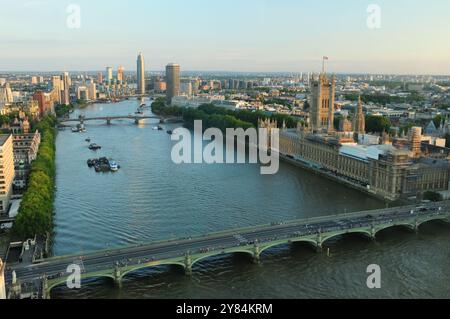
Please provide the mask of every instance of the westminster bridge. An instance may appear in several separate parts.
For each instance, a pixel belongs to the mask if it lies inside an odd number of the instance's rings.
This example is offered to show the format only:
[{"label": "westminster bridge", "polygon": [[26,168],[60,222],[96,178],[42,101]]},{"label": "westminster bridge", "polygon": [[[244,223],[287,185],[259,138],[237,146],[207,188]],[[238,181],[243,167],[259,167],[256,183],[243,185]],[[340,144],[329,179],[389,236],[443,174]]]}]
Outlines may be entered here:
[{"label": "westminster bridge", "polygon": [[432,221],[450,222],[450,201],[426,204],[422,206],[408,206],[305,219],[237,229],[189,238],[156,242],[145,245],[140,245],[94,252],[88,254],[57,257],[46,259],[39,263],[29,264],[10,264],[6,271],[7,285],[10,291],[20,292],[21,287],[37,286],[40,292],[39,297],[49,299],[51,290],[56,287],[65,284],[72,273],[67,271],[70,265],[79,265],[82,279],[99,278],[103,277],[110,278],[120,287],[123,278],[129,274],[144,269],[166,265],[173,265],[179,267],[188,275],[192,274],[193,266],[199,262],[215,256],[231,254],[247,254],[253,262],[259,262],[263,252],[277,246],[302,242],[309,244],[320,252],[329,240],[348,234],[359,234],[370,240],[375,240],[378,232],[393,227],[403,227],[417,232],[422,224]]}]

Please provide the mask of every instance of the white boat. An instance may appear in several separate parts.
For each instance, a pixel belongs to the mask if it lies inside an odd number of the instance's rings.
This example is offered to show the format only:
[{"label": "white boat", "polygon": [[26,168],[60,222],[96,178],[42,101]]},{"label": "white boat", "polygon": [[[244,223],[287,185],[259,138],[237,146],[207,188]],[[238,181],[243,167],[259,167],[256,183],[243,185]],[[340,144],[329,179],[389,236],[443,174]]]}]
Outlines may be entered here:
[{"label": "white boat", "polygon": [[113,172],[117,172],[119,169],[119,165],[114,161],[110,160],[109,162],[110,170]]}]

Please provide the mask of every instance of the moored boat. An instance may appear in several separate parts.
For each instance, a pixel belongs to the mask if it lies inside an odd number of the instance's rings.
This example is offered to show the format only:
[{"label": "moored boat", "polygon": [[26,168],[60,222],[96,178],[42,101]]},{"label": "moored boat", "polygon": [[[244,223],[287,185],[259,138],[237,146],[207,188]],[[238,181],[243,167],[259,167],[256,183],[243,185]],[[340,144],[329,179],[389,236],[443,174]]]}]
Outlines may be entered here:
[{"label": "moored boat", "polygon": [[115,161],[111,160],[109,162],[109,167],[112,172],[116,172],[118,171],[120,167],[119,166]]},{"label": "moored boat", "polygon": [[94,143],[92,144],[90,144],[89,147],[90,150],[95,150],[93,151],[101,149],[101,146]]}]

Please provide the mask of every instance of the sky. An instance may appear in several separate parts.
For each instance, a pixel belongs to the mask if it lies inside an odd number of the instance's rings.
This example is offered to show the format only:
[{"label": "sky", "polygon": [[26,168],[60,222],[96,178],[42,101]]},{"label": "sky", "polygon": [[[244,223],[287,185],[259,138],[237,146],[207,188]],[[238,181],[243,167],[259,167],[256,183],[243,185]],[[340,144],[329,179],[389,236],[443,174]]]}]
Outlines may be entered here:
[{"label": "sky", "polygon": [[[126,70],[136,70],[136,55],[142,50],[146,63],[146,70],[163,70],[166,63],[177,62],[185,71],[304,72],[320,71],[322,56],[329,56],[328,71],[340,73],[437,74],[450,75],[450,0],[221,0],[39,0],[0,0],[0,71],[18,71],[103,70],[105,66],[123,65]],[[80,9],[79,28],[72,28],[75,14],[67,11],[72,3]],[[372,4],[376,4],[380,15],[367,9]],[[368,28],[368,19],[371,23],[379,21],[379,28]]]}]

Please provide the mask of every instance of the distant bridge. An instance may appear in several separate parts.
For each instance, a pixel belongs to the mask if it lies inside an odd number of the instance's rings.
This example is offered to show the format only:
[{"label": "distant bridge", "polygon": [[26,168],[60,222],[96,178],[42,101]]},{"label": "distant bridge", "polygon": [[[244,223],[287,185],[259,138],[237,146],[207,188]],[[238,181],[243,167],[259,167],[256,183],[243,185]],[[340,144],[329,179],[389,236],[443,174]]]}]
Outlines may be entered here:
[{"label": "distant bridge", "polygon": [[146,119],[158,119],[162,123],[177,122],[183,119],[179,117],[167,117],[155,116],[133,115],[125,115],[123,116],[112,116],[92,117],[88,117],[80,116],[75,119],[59,119],[58,121],[61,126],[68,123],[74,123],[83,124],[88,121],[106,121],[107,125],[111,125],[112,121],[117,120],[133,120],[137,124]]},{"label": "distant bridge", "polygon": [[[43,298],[49,298],[51,290],[55,287],[65,284],[69,275],[66,271],[68,266],[75,263],[82,263],[83,267],[82,279],[105,277],[110,279],[120,286],[123,278],[129,274],[136,271],[163,265],[174,265],[184,269],[187,275],[191,275],[194,265],[199,262],[215,256],[238,253],[247,255],[255,262],[259,262],[262,253],[271,248],[282,245],[301,242],[309,244],[320,252],[329,240],[348,234],[359,234],[374,241],[378,233],[383,230],[394,227],[404,227],[412,231],[418,231],[420,226],[431,221],[439,221],[450,222],[450,201],[445,202],[428,204],[421,207],[409,206],[306,219],[238,229],[215,233],[198,237],[164,241],[130,247],[126,247],[95,252],[83,255],[76,255],[50,258],[41,263],[31,265],[19,264],[11,265],[6,274],[8,286],[16,291],[23,285],[29,286],[38,282]],[[11,284],[12,270],[16,273],[19,282]]]}]

